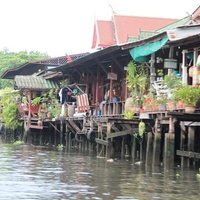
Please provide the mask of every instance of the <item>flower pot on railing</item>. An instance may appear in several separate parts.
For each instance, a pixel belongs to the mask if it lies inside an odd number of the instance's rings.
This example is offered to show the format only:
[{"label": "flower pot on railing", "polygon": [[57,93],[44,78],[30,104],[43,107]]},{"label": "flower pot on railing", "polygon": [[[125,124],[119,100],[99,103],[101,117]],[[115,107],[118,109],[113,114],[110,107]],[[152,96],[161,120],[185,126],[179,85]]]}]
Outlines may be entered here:
[{"label": "flower pot on railing", "polygon": [[191,105],[185,105],[185,112],[188,113],[194,113],[196,109],[196,107]]},{"label": "flower pot on railing", "polygon": [[166,109],[166,104],[159,104],[158,107],[159,111],[165,111]]},{"label": "flower pot on railing", "polygon": [[167,102],[166,105],[166,109],[170,111],[176,110],[176,103],[174,102]]},{"label": "flower pot on railing", "polygon": [[134,98],[130,97],[126,99],[125,104],[125,111],[127,112],[131,110],[132,111],[135,113],[135,112],[139,112],[140,110],[140,106],[133,103],[133,99]]},{"label": "flower pot on railing", "polygon": [[177,101],[176,104],[176,109],[184,109],[184,103],[181,101]]}]

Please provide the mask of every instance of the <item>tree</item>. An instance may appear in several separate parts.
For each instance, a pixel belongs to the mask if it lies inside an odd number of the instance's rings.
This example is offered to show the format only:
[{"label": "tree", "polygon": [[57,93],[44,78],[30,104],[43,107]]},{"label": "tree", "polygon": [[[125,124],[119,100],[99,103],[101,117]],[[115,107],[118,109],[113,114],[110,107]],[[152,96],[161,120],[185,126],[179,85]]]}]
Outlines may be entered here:
[{"label": "tree", "polygon": [[[36,52],[32,51],[28,52],[27,51],[13,52],[9,52],[8,49],[4,49],[3,51],[0,51],[0,76],[7,70],[17,67],[29,61],[33,60],[37,60],[47,58],[51,57],[49,56],[45,53]],[[0,89],[7,87],[13,87],[13,80],[0,79]]]}]

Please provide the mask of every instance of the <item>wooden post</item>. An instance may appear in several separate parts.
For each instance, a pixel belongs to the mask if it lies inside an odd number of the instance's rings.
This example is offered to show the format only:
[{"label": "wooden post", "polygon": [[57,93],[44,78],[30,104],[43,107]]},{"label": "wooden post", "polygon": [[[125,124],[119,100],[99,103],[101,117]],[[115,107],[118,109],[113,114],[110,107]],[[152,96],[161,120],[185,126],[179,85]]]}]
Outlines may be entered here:
[{"label": "wooden post", "polygon": [[60,121],[60,145],[64,144],[63,143],[63,123],[64,119],[63,117]]},{"label": "wooden post", "polygon": [[[106,147],[106,158],[109,159],[111,154],[111,147],[112,143],[111,142],[111,138],[109,138],[108,140],[107,138],[108,144]],[[109,121],[107,124],[107,136],[111,134],[111,124]]]},{"label": "wooden post", "polygon": [[[174,47],[170,47],[169,52],[169,58],[172,59],[173,59]],[[168,75],[171,74],[173,74],[173,69],[168,69]]]},{"label": "wooden post", "polygon": [[[180,124],[181,129],[180,138],[180,150],[185,150],[185,139],[186,141],[185,136],[185,132],[186,132],[183,120]],[[185,164],[186,158],[185,160],[184,156],[181,156],[181,167],[182,167],[186,166],[186,162]]]},{"label": "wooden post", "polygon": [[124,142],[125,139],[123,135],[122,139],[122,143],[121,146],[122,144],[121,151],[121,157],[124,158],[125,156],[125,140]]},{"label": "wooden post", "polygon": [[70,131],[68,134],[68,149],[70,150],[72,146],[72,138],[71,140],[72,136],[71,137],[72,133]]},{"label": "wooden post", "polygon": [[135,136],[132,136],[132,144],[131,155],[134,160],[136,157],[136,140]]},{"label": "wooden post", "polygon": [[154,91],[153,90],[152,86],[153,87],[152,85],[155,80],[155,75],[156,77],[155,70],[155,65],[154,67],[155,59],[155,53],[152,53],[151,56],[151,60],[152,62],[150,64],[150,91]]},{"label": "wooden post", "polygon": [[55,122],[55,126],[56,128],[54,128],[54,145],[56,148],[57,144],[57,129],[56,130],[57,127],[57,122]]},{"label": "wooden post", "polygon": [[160,164],[161,148],[161,126],[158,118],[156,118],[155,125],[155,130],[153,146],[153,163],[151,164],[155,165],[159,165]]},{"label": "wooden post", "polygon": [[[188,151],[194,152],[194,143],[195,129],[194,127],[189,126],[188,129]],[[195,163],[194,159],[192,159],[192,162],[190,158],[188,158],[188,163],[187,163],[189,168],[190,165],[193,165],[194,167]]]},{"label": "wooden post", "polygon": [[65,123],[65,140],[66,150],[69,146],[69,142],[68,144],[69,138],[69,133],[67,123]]},{"label": "wooden post", "polygon": [[153,137],[151,132],[148,132],[147,135],[147,141],[146,156],[146,165],[148,165],[152,164],[152,159],[153,145]]},{"label": "wooden post", "polygon": [[165,146],[164,151],[164,166],[166,169],[170,168],[174,166],[174,152],[175,154],[174,149],[175,149],[174,146],[174,126],[173,119],[171,116],[169,119],[169,133],[165,133],[165,141],[164,148]]},{"label": "wooden post", "polygon": [[187,84],[188,82],[188,80],[187,75],[188,77],[187,72],[187,60],[186,55],[188,51],[187,50],[183,50],[182,53],[182,82],[183,84]]},{"label": "wooden post", "polygon": [[139,146],[140,144],[140,160],[141,162],[143,158],[142,153],[143,155],[143,140],[141,140]]}]

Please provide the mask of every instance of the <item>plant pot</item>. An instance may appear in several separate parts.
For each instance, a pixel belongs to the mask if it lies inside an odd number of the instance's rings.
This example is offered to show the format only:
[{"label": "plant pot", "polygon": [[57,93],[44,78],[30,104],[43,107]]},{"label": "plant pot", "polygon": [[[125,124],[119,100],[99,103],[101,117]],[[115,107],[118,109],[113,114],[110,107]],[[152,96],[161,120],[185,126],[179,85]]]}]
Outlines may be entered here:
[{"label": "plant pot", "polygon": [[140,106],[134,104],[133,102],[133,98],[131,97],[130,97],[126,99],[125,104],[125,110],[126,112],[131,111],[133,111],[135,113],[136,112],[140,112]]},{"label": "plant pot", "polygon": [[165,104],[167,105],[166,106],[167,110],[171,111],[176,110],[176,103],[174,102],[169,102]]},{"label": "plant pot", "polygon": [[185,105],[185,112],[188,113],[194,113],[196,109],[196,107],[194,106],[189,105]]},{"label": "plant pot", "polygon": [[178,101],[177,103],[176,101],[176,109],[184,109],[184,103],[182,101]]},{"label": "plant pot", "polygon": [[134,104],[133,102],[133,98],[132,97],[128,97],[130,98],[127,98],[125,102],[125,106],[123,107],[125,107],[125,111],[127,112],[131,110],[131,111],[136,112],[140,112],[140,106]]},{"label": "plant pot", "polygon": [[165,111],[166,109],[166,104],[159,104],[159,108],[158,106],[159,110],[160,111]]}]

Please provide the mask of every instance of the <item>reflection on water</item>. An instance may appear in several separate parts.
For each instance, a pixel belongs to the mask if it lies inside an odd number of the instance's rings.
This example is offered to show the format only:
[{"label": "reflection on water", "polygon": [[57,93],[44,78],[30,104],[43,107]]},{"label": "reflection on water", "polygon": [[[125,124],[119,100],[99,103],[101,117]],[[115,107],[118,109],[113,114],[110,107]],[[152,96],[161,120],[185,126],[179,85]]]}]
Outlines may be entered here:
[{"label": "reflection on water", "polygon": [[103,158],[98,158],[90,152],[79,152],[75,150],[68,152],[28,145],[14,147],[9,145],[0,145],[0,200],[14,200],[25,199],[29,200],[36,199],[46,200],[75,199],[92,199],[97,200],[101,199],[106,200],[118,199],[129,200],[141,200],[162,199],[166,200],[187,199],[195,200],[200,199],[200,182],[196,179],[197,169],[183,169],[179,168],[171,170],[165,170],[159,167],[155,168],[145,166],[145,164],[137,165],[130,159],[119,160],[117,159],[112,162],[108,162]]}]

